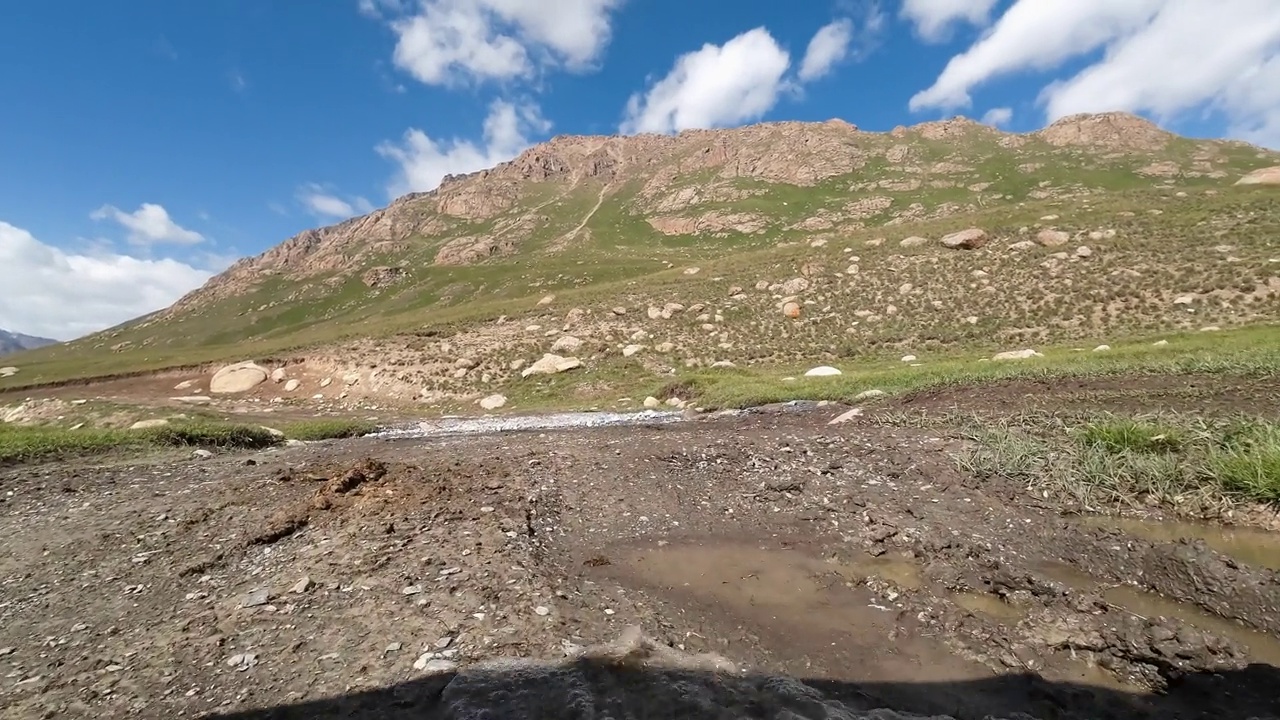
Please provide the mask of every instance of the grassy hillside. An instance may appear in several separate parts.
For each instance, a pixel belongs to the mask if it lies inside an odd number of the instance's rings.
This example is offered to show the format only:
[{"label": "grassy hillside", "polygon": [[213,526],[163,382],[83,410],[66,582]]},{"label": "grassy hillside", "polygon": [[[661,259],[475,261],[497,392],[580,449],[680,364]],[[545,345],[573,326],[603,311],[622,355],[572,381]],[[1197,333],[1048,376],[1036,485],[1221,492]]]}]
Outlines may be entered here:
[{"label": "grassy hillside", "polygon": [[[552,330],[574,333],[587,343],[577,355],[611,359],[627,343],[647,346],[633,364],[651,372],[728,360],[738,365],[774,366],[810,359],[876,357],[1075,342],[1113,343],[1127,337],[1269,322],[1280,308],[1280,194],[1275,187],[1234,187],[1234,181],[1249,170],[1280,163],[1280,156],[1241,144],[1168,139],[1157,148],[1057,146],[1035,136],[1009,136],[971,123],[948,126],[941,139],[927,127],[893,134],[815,135],[820,141],[858,143],[852,168],[807,180],[802,169],[744,170],[734,156],[769,151],[770,136],[756,137],[718,165],[691,168],[701,136],[673,141],[675,149],[644,162],[630,158],[607,176],[568,170],[544,179],[509,181],[503,170],[397,204],[371,242],[355,231],[269,268],[236,271],[234,284],[198,293],[175,309],[79,341],[17,356],[20,374],[0,381],[0,388],[253,357],[326,354],[412,365],[438,358],[446,368],[464,348],[497,384],[511,376],[509,361],[545,350]],[[981,250],[951,250],[937,244],[940,236],[969,227],[983,228],[991,238]],[[464,385],[420,367],[400,379],[409,384]],[[668,303],[704,307],[650,319],[647,308]],[[482,198],[470,217],[445,214],[459,199]],[[789,295],[804,306],[800,321],[788,321],[779,310]],[[1046,248],[1036,238],[1047,228],[1066,234],[1063,245]],[[475,258],[441,248],[471,248],[474,241],[488,250]],[[799,172],[794,183],[763,178],[771,172]],[[650,348],[671,342],[670,356],[659,362]],[[366,338],[388,338],[386,348],[374,352]],[[928,244],[904,248],[899,241],[916,235]]]}]

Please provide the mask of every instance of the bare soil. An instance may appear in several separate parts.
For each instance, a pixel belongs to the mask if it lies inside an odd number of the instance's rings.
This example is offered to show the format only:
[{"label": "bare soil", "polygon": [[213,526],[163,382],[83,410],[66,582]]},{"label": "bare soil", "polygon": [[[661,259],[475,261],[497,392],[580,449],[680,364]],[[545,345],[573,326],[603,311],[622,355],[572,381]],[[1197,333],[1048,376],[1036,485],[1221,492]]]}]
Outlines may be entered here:
[{"label": "bare soil", "polygon": [[1280,576],[1273,570],[1216,551],[1200,539],[1156,540],[1063,514],[1053,500],[959,474],[950,457],[961,441],[921,430],[827,424],[840,407],[799,412],[772,407],[743,416],[674,424],[409,440],[360,439],[217,457],[101,465],[46,464],[0,470],[0,718],[418,718],[438,716],[441,685],[431,673],[503,655],[563,659],[636,625],[663,647],[728,658],[745,678],[785,673],[851,706],[979,718],[1023,713],[1040,718],[1280,718]]}]

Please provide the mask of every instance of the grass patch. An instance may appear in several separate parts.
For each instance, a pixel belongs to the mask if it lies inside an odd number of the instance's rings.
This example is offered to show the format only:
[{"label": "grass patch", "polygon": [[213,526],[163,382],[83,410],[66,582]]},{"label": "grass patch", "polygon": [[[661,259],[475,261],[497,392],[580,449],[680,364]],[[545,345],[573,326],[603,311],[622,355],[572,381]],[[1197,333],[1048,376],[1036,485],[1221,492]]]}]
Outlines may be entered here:
[{"label": "grass patch", "polygon": [[313,420],[298,421],[286,424],[280,428],[287,438],[304,441],[315,441],[331,439],[343,439],[363,436],[376,431],[378,426],[374,423],[365,421],[342,419],[317,419]]},{"label": "grass patch", "polygon": [[991,418],[966,417],[942,419],[933,424],[959,426],[973,445],[956,459],[961,469],[980,479],[1007,478],[1024,484],[1035,493],[1050,492],[1091,512],[1117,505],[1142,506],[1153,500],[1184,512],[1211,513],[1239,503],[1280,503],[1280,424],[1253,418],[1213,421],[1176,414],[1156,418],[1101,416],[1069,418],[1050,414],[1030,414],[1007,418],[993,428]]}]

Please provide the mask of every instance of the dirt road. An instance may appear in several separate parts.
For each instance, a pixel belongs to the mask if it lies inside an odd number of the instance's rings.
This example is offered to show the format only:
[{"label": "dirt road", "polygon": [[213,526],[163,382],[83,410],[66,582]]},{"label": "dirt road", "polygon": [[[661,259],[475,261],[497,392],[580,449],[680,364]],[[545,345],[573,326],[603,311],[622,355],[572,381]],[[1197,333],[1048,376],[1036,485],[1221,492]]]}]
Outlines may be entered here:
[{"label": "dirt road", "polygon": [[[964,441],[928,432],[855,423],[829,426],[837,407],[801,412],[777,410],[691,422],[418,439],[363,439],[198,460],[185,458],[123,464],[46,465],[0,469],[0,717],[418,718],[431,716],[441,688],[433,674],[497,656],[565,658],[638,626],[661,647],[688,654],[711,653],[733,664],[737,683],[780,673],[799,678],[849,708],[881,707],[970,718],[1021,713],[1043,718],[1236,718],[1280,716],[1280,580],[1265,548],[1247,558],[1225,555],[1203,540],[1146,540],[1134,529],[1063,515],[1053,500],[1001,483],[981,484],[957,471],[951,457]],[[622,683],[609,670],[582,666],[580,672],[625,696],[650,682],[698,684],[711,670],[657,671]]]}]

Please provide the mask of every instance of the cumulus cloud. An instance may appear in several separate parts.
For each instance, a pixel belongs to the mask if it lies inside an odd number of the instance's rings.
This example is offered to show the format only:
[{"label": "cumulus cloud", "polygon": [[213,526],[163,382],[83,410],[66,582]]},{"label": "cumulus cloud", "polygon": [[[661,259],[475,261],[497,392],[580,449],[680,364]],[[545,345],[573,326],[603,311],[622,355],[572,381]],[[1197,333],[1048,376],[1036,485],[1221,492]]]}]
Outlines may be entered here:
[{"label": "cumulus cloud", "polygon": [[1005,107],[998,107],[991,109],[984,114],[981,120],[982,123],[997,127],[1002,127],[1008,124],[1012,119],[1013,112],[1011,108]]},{"label": "cumulus cloud", "polygon": [[346,219],[356,215],[370,213],[373,209],[373,204],[363,197],[357,197],[347,200],[333,193],[325,186],[311,182],[299,189],[297,193],[297,199],[310,214],[322,218]]},{"label": "cumulus cloud", "polygon": [[198,232],[183,228],[174,221],[162,205],[144,202],[135,212],[128,213],[110,205],[105,205],[91,213],[90,218],[97,220],[111,220],[128,229],[128,242],[139,245],[163,244],[163,243],[188,245],[202,242],[206,239]]},{"label": "cumulus cloud", "polygon": [[0,327],[28,334],[67,340],[109,327],[168,306],[184,294],[204,283],[212,273],[172,259],[140,259],[103,250],[87,254],[72,253],[40,242],[26,230],[0,221],[0,301]]},{"label": "cumulus cloud", "polygon": [[853,38],[853,21],[844,17],[821,28],[813,37],[809,43],[798,73],[799,80],[807,82],[820,78],[829,73],[833,66],[843,60],[848,55],[850,42]]},{"label": "cumulus cloud", "polygon": [[943,40],[947,37],[948,32],[956,23],[961,22],[978,25],[986,22],[997,0],[904,0],[900,15],[913,24],[918,35],[926,41],[935,42]]},{"label": "cumulus cloud", "polygon": [[1070,3],[1047,3],[1037,0],[1017,0],[982,39],[951,60],[933,85],[911,99],[911,109],[967,107],[973,88],[1005,75],[1030,70],[1050,71],[1102,49],[1101,57],[1070,77],[1049,83],[1039,96],[1050,120],[1074,113],[1119,110],[1150,113],[1167,120],[1187,111],[1222,112],[1232,134],[1273,146],[1280,146],[1280,15],[1273,0],[1126,0],[1075,0]]},{"label": "cumulus cloud", "polygon": [[700,49],[680,56],[669,73],[643,94],[633,94],[628,102],[622,127],[622,133],[654,132],[665,133],[687,129],[730,126],[761,117],[775,105],[782,90],[787,86],[784,77],[790,65],[790,57],[764,27],[744,32],[721,45],[707,44]]},{"label": "cumulus cloud", "polygon": [[623,0],[558,0],[552,4],[543,0],[420,0],[411,12],[404,12],[404,3],[385,0],[361,0],[360,9],[366,14],[380,16],[391,14],[388,23],[398,38],[393,57],[395,64],[426,85],[448,85],[467,80],[506,80],[531,76],[537,67],[556,67],[579,72],[594,65],[611,38],[611,14]]},{"label": "cumulus cloud", "polygon": [[465,139],[436,140],[417,128],[407,130],[400,142],[383,142],[376,147],[376,152],[399,165],[398,173],[388,189],[392,198],[410,192],[424,192],[436,188],[446,175],[467,173],[491,167],[511,159],[530,146],[530,135],[545,134],[552,127],[541,115],[537,105],[513,103],[499,100],[492,103],[483,125],[483,141],[479,144]]}]

